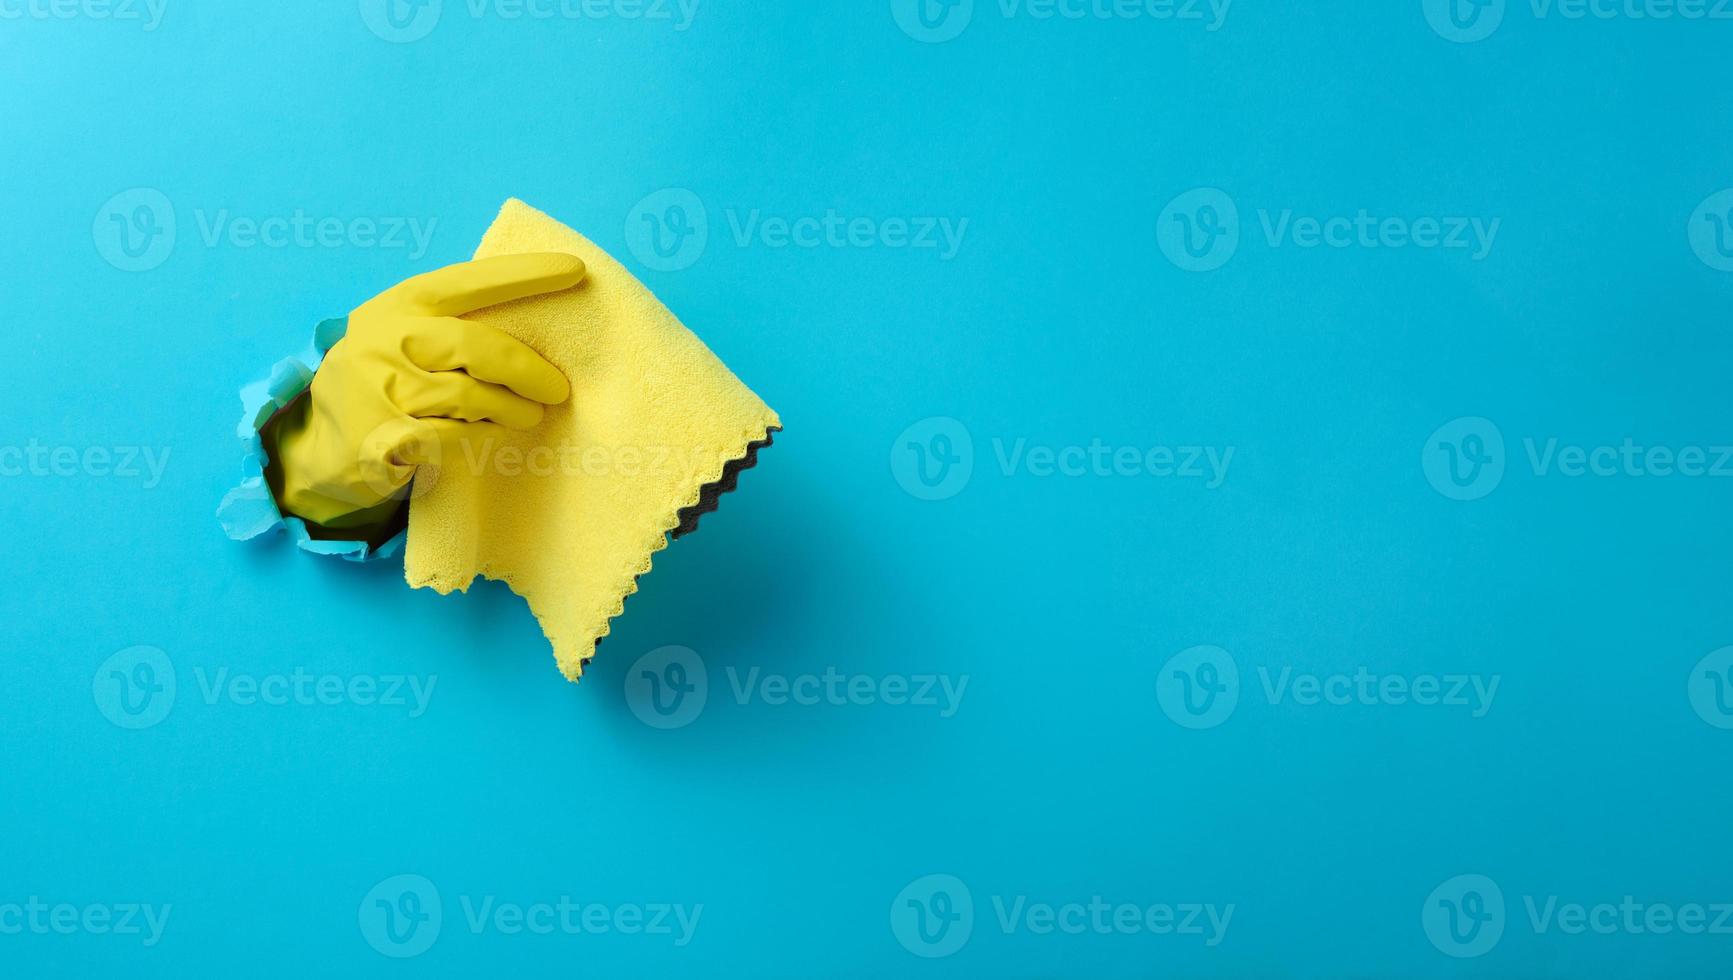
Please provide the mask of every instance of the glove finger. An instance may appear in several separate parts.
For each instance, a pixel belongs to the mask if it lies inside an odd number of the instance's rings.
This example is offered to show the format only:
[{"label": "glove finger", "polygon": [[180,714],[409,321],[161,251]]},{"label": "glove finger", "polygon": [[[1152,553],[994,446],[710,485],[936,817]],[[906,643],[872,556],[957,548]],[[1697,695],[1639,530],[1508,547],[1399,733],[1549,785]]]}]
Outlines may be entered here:
[{"label": "glove finger", "polygon": [[400,386],[398,407],[411,416],[419,418],[444,418],[468,422],[491,420],[512,429],[529,429],[539,424],[543,416],[543,405],[513,393],[506,388],[480,381],[460,371],[427,372],[417,384]]},{"label": "glove finger", "polygon": [[[447,418],[419,418],[399,416],[380,424],[363,440],[360,450],[358,471],[363,482],[380,498],[414,499],[428,492],[438,481],[443,468],[457,465],[480,473],[496,447],[506,440],[506,430],[490,422],[469,422]],[[413,479],[413,484],[405,494],[404,489]]]},{"label": "glove finger", "polygon": [[422,455],[412,447],[432,442],[421,420],[401,416],[386,420],[366,435],[359,443],[357,457],[357,472],[363,484],[381,499],[393,497],[413,477],[417,459]]},{"label": "glove finger", "polygon": [[506,443],[508,429],[490,421],[471,422],[447,418],[422,418],[415,420],[420,429],[416,437],[399,447],[399,458],[408,465],[445,467],[471,465],[488,458],[496,447]]},{"label": "glove finger", "polygon": [[569,384],[561,372],[527,345],[493,326],[453,317],[429,317],[415,321],[404,340],[403,350],[413,363],[430,372],[462,370],[478,380],[506,386],[519,395],[546,404],[559,404],[569,396]]},{"label": "glove finger", "polygon": [[454,316],[497,304],[570,288],[582,280],[585,268],[581,259],[565,253],[540,252],[498,256],[455,264],[410,278],[389,290],[379,298],[390,304],[437,316]]}]

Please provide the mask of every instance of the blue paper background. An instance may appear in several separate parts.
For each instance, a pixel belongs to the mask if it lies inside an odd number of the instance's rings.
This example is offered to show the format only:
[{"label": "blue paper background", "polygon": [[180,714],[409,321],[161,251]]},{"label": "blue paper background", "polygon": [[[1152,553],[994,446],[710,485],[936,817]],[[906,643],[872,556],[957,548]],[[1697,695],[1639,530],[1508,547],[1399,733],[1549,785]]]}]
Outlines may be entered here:
[{"label": "blue paper background", "polygon": [[[1733,934],[1537,931],[1524,903],[1733,903],[1733,729],[1711,695],[1732,639],[1733,479],[1535,472],[1524,446],[1732,445],[1733,275],[1717,268],[1703,201],[1733,184],[1729,19],[1584,17],[1516,2],[1480,11],[1497,30],[1466,44],[1432,28],[1420,0],[1338,5],[1237,1],[1219,23],[1134,17],[1106,2],[1073,19],[983,0],[950,10],[935,44],[904,5],[702,3],[685,30],[628,0],[523,16],[449,0],[394,32],[380,3],[246,4],[168,0],[164,7],[0,3],[0,253],[8,311],[0,378],[3,676],[0,696],[0,965],[16,976],[548,974],[603,976],[1719,976],[1733,958]],[[411,273],[466,257],[505,196],[522,196],[617,253],[783,416],[788,430],[698,534],[662,553],[581,686],[564,684],[527,609],[497,585],[451,599],[406,589],[396,562],[359,566],[225,540],[211,514],[240,473],[236,389],[305,346],[311,327]],[[1271,245],[1261,224],[1292,215],[1499,219],[1491,250]],[[493,902],[703,906],[693,934],[510,934],[465,913]],[[1262,677],[1352,674],[1498,677],[1491,708],[1269,699]],[[1222,937],[1002,926],[998,907],[1091,902],[1235,905]],[[960,705],[738,702],[730,678],[767,674],[967,679]],[[1223,483],[1148,473],[1043,477],[999,457],[1024,447],[1233,447]],[[882,231],[900,218],[968,220],[959,248],[783,246],[734,231],[753,217],[824,218],[829,210]],[[437,678],[424,712],[345,697],[267,705],[206,686],[240,677]],[[642,654],[689,647],[708,669],[708,701],[682,728],[647,726],[624,696]],[[1240,677],[1237,706],[1213,728],[1183,728],[1162,706],[1175,654],[1205,643],[1225,649]],[[1486,417],[1505,440],[1503,482],[1468,502],[1435,491],[1441,425]],[[1170,261],[1176,196],[1215,187],[1238,207],[1238,250],[1214,272]],[[1471,959],[1428,937],[1461,874],[1490,877],[1507,905],[1498,942]],[[699,200],[709,239],[683,269],[647,267],[643,200],[671,187]],[[383,936],[372,889],[402,873],[424,877],[444,914],[424,953]],[[178,680],[158,722],[132,731],[108,658],[139,645],[159,649]],[[974,905],[973,926],[929,947],[908,926],[935,874],[956,876]],[[912,448],[961,431],[974,468],[946,499],[921,499]],[[132,273],[114,217],[138,216],[136,187],[162,195],[176,231]],[[250,246],[229,221],[339,220],[336,240]],[[159,941],[86,927],[85,908],[171,905]],[[355,221],[376,217],[434,223],[429,248],[379,247]],[[109,472],[90,447],[168,453],[159,481]],[[68,935],[23,919],[32,898],[79,909]]]}]

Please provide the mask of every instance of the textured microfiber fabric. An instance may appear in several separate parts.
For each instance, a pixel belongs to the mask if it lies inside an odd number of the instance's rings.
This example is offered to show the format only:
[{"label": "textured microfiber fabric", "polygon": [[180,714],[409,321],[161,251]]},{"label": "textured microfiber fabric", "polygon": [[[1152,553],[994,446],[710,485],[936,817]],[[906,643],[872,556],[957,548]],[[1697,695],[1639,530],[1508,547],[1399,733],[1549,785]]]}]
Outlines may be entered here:
[{"label": "textured microfiber fabric", "polygon": [[464,592],[477,575],[505,582],[528,601],[566,678],[576,681],[657,550],[709,508],[781,425],[778,417],[628,271],[594,243],[515,198],[506,203],[474,257],[554,250],[578,255],[586,264],[586,279],[572,290],[488,308],[468,316],[522,340],[562,370],[571,383],[571,398],[548,409],[541,424],[418,472],[410,506],[404,573],[410,586]]}]

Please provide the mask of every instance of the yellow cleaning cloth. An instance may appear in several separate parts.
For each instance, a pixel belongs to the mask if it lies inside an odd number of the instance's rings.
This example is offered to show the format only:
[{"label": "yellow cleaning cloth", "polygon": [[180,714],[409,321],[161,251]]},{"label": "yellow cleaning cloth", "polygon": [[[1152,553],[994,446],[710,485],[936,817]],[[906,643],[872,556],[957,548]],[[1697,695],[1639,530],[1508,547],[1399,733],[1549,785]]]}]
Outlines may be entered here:
[{"label": "yellow cleaning cloth", "polygon": [[780,425],[778,417],[628,271],[594,243],[515,198],[505,204],[474,257],[555,250],[576,255],[587,265],[586,279],[572,290],[484,309],[468,317],[496,327],[529,345],[560,369],[571,383],[571,398],[548,409],[540,426],[526,432],[509,432],[496,443],[467,447],[462,459],[445,458],[437,471],[418,473],[410,510],[404,570],[410,586],[465,591],[477,575],[505,582],[528,601],[566,678],[576,681],[609,627],[671,531],[686,530],[732,481]]}]

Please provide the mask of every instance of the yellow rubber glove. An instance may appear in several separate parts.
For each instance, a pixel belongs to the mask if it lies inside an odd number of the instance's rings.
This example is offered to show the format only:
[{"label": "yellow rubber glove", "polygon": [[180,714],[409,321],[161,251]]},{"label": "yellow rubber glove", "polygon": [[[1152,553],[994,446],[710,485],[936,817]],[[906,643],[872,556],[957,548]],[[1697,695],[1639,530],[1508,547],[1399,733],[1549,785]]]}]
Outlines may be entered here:
[{"label": "yellow rubber glove", "polygon": [[347,332],[326,355],[306,395],[268,424],[265,445],[275,448],[267,474],[282,510],[328,529],[363,531],[387,523],[395,514],[418,465],[483,457],[480,447],[501,434],[497,426],[522,430],[540,424],[544,405],[559,404],[570,395],[566,377],[531,348],[495,328],[460,318],[461,314],[508,301],[568,289],[584,278],[583,261],[558,252],[509,255],[457,264],[408,279],[357,308],[349,317]]}]

